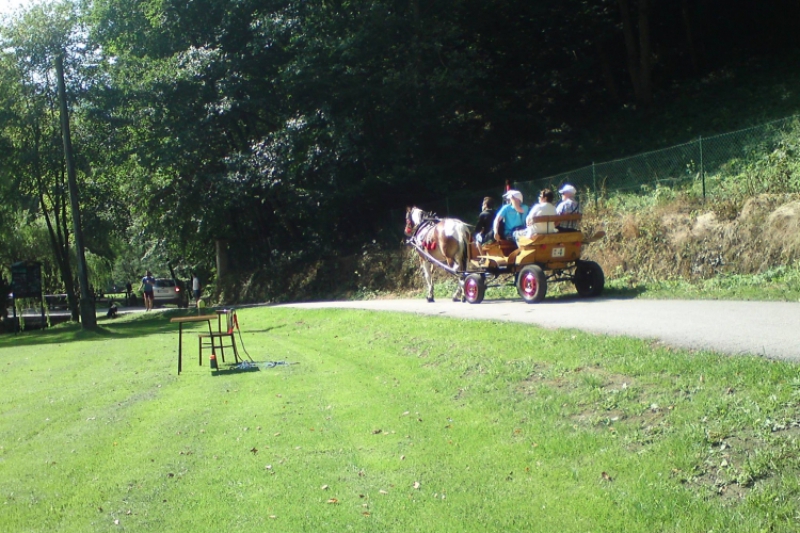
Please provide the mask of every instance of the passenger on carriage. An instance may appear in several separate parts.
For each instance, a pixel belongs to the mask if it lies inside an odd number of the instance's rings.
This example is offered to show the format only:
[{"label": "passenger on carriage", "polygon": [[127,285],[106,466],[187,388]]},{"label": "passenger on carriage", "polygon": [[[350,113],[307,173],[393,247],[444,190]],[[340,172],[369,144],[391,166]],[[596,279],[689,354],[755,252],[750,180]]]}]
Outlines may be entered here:
[{"label": "passenger on carriage", "polygon": [[[556,214],[561,215],[582,214],[579,203],[573,198],[577,192],[575,187],[567,183],[559,190],[562,200],[558,205],[556,209]],[[558,232],[575,232],[579,231],[578,226],[578,220],[573,221],[565,221],[558,223],[557,228]]]},{"label": "passenger on carriage", "polygon": [[523,196],[520,191],[511,189],[502,196],[510,202],[504,205],[498,212],[493,224],[494,236],[495,240],[506,240],[516,242],[515,231],[524,230],[525,226],[525,217],[528,211],[528,206],[523,203]]},{"label": "passenger on carriage", "polygon": [[480,212],[474,231],[475,241],[479,244],[483,244],[491,241],[493,237],[493,231],[492,227],[495,216],[494,203],[493,198],[488,196],[483,199],[481,214]]},{"label": "passenger on carriage", "polygon": [[532,207],[526,218],[526,225],[525,236],[531,238],[537,234],[557,233],[554,222],[534,222],[534,218],[538,216],[551,216],[556,215],[556,209],[553,203],[554,194],[550,189],[546,188],[541,191],[538,203]]}]

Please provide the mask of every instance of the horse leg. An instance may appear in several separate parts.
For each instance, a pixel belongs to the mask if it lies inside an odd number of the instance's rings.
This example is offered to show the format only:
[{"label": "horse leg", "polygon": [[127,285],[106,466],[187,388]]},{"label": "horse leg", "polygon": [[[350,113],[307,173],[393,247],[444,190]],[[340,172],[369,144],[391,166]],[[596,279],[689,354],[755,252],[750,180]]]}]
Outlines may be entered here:
[{"label": "horse leg", "polygon": [[463,284],[462,280],[459,279],[457,282],[457,287],[455,292],[453,295],[452,300],[455,302],[460,302],[464,301],[463,294]]},{"label": "horse leg", "polygon": [[[461,248],[456,241],[451,240],[448,244],[446,259],[449,266],[457,272],[465,270],[465,265],[462,265],[461,254],[462,256]],[[452,301],[457,302],[465,301],[463,291],[463,280],[457,277],[457,282],[456,289],[452,297]]]},{"label": "horse leg", "polygon": [[[451,299],[455,302],[461,302],[463,298],[463,280],[457,276],[456,289]],[[460,272],[463,268],[459,261],[457,259],[454,263],[455,268],[453,269],[457,272]]]},{"label": "horse leg", "polygon": [[429,303],[434,302],[434,283],[432,273],[432,265],[427,261],[423,259],[421,262],[421,267],[426,281],[427,287],[427,291],[426,298]]},{"label": "horse leg", "polygon": [[[452,300],[455,302],[460,302],[464,301],[463,284],[463,278],[457,278],[457,284],[456,289],[453,295]],[[456,262],[456,271],[461,271],[462,269],[460,265]]]}]

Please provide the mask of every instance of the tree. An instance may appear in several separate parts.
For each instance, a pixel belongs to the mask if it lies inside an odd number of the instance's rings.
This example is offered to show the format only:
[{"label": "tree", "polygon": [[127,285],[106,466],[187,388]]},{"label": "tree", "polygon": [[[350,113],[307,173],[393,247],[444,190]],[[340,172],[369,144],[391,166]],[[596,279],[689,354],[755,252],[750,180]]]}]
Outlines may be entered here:
[{"label": "tree", "polygon": [[[93,328],[96,323],[93,300],[90,296],[84,256],[75,170],[69,149],[70,143],[64,75],[64,58],[81,56],[82,42],[76,32],[75,14],[70,3],[47,6],[35,6],[5,30],[3,44],[18,74],[20,105],[16,106],[18,133],[14,138],[18,143],[18,156],[28,154],[16,170],[32,182],[42,215],[46,220],[55,257],[59,265],[70,302],[73,318],[80,316],[84,328]],[[81,295],[79,312],[72,288],[73,279],[70,262],[68,216],[73,221],[72,232],[76,239],[79,281]],[[63,146],[60,157],[55,154],[57,145]],[[71,192],[72,200],[67,206],[67,190]],[[62,98],[59,106],[59,93]]]},{"label": "tree", "polygon": [[[216,244],[229,255],[233,272],[261,273],[277,291],[298,264],[354,251],[385,223],[386,211],[419,201],[442,210],[437,200],[458,191],[499,187],[507,179],[526,179],[590,160],[589,150],[608,148],[607,139],[587,138],[587,126],[624,108],[627,114],[653,110],[659,94],[690,74],[693,50],[702,51],[712,35],[744,28],[740,20],[726,28],[710,12],[722,13],[722,0],[564,0],[560,2],[375,0],[370,2],[277,0],[94,0],[90,34],[115,61],[104,64],[106,77],[92,96],[92,136],[112,138],[105,159],[100,150],[92,154],[92,165],[103,168],[105,178],[120,176],[119,191],[132,191],[129,213],[132,240],[147,258],[168,258],[211,268]],[[737,12],[759,11],[749,4]],[[705,27],[700,36],[691,27]]]}]

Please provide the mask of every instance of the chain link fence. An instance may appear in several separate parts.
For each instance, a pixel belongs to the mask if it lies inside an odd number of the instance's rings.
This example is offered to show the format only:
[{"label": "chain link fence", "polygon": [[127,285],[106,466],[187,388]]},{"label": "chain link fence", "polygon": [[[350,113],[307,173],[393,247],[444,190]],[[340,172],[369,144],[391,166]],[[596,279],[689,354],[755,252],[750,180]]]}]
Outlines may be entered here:
[{"label": "chain link fence", "polygon": [[[551,176],[523,182],[515,182],[512,186],[522,192],[528,205],[535,201],[541,188],[549,188],[555,191],[568,182],[578,189],[578,200],[582,205],[597,204],[612,193],[647,194],[660,187],[681,188],[703,198],[715,195],[749,195],[767,192],[800,192],[800,114],[757,126],[709,137],[699,137],[695,140],[674,146],[608,162],[595,164]],[[499,208],[503,191],[500,186],[489,189],[455,192],[440,200],[420,207],[437,212],[440,216],[455,217],[470,223],[475,223],[484,196],[492,196]],[[402,225],[405,213],[395,209],[389,216],[393,225]]]},{"label": "chain link fence", "polygon": [[566,183],[574,185],[580,192],[582,203],[597,202],[611,193],[648,193],[659,187],[685,188],[704,198],[717,194],[754,194],[762,192],[800,192],[800,172],[795,176],[793,164],[800,170],[798,137],[800,137],[800,116],[794,116],[753,127],[710,137],[700,137],[694,141],[617,160],[592,165],[545,178],[513,184],[528,198],[535,198],[539,190],[546,187],[556,190]]}]

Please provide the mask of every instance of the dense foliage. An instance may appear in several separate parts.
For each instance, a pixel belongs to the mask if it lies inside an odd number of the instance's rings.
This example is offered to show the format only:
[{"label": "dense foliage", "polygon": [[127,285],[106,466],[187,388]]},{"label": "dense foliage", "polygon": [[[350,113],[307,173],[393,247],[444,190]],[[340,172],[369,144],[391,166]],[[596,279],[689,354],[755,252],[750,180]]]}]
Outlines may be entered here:
[{"label": "dense foliage", "polygon": [[[234,280],[250,279],[264,298],[282,293],[285,275],[321,257],[352,254],[387,230],[389,212],[457,190],[479,190],[590,162],[601,154],[613,157],[620,149],[604,140],[601,124],[623,113],[639,124],[668,103],[679,88],[760,57],[778,57],[797,48],[798,37],[791,24],[800,13],[797,2],[690,0],[433,1],[165,0],[93,0],[34,9],[4,23],[0,64],[0,187],[4,200],[0,209],[2,264],[31,256],[62,266],[48,279],[51,286],[70,286],[67,250],[71,243],[64,194],[58,123],[54,113],[50,55],[33,53],[39,27],[59,27],[56,46],[68,52],[67,65],[88,246],[94,258],[95,283],[129,281],[145,266],[165,275],[170,265],[186,276],[191,268],[207,280],[215,278],[217,250]],[[40,256],[33,242],[46,226],[54,261]],[[635,127],[620,134],[638,136]]]}]

